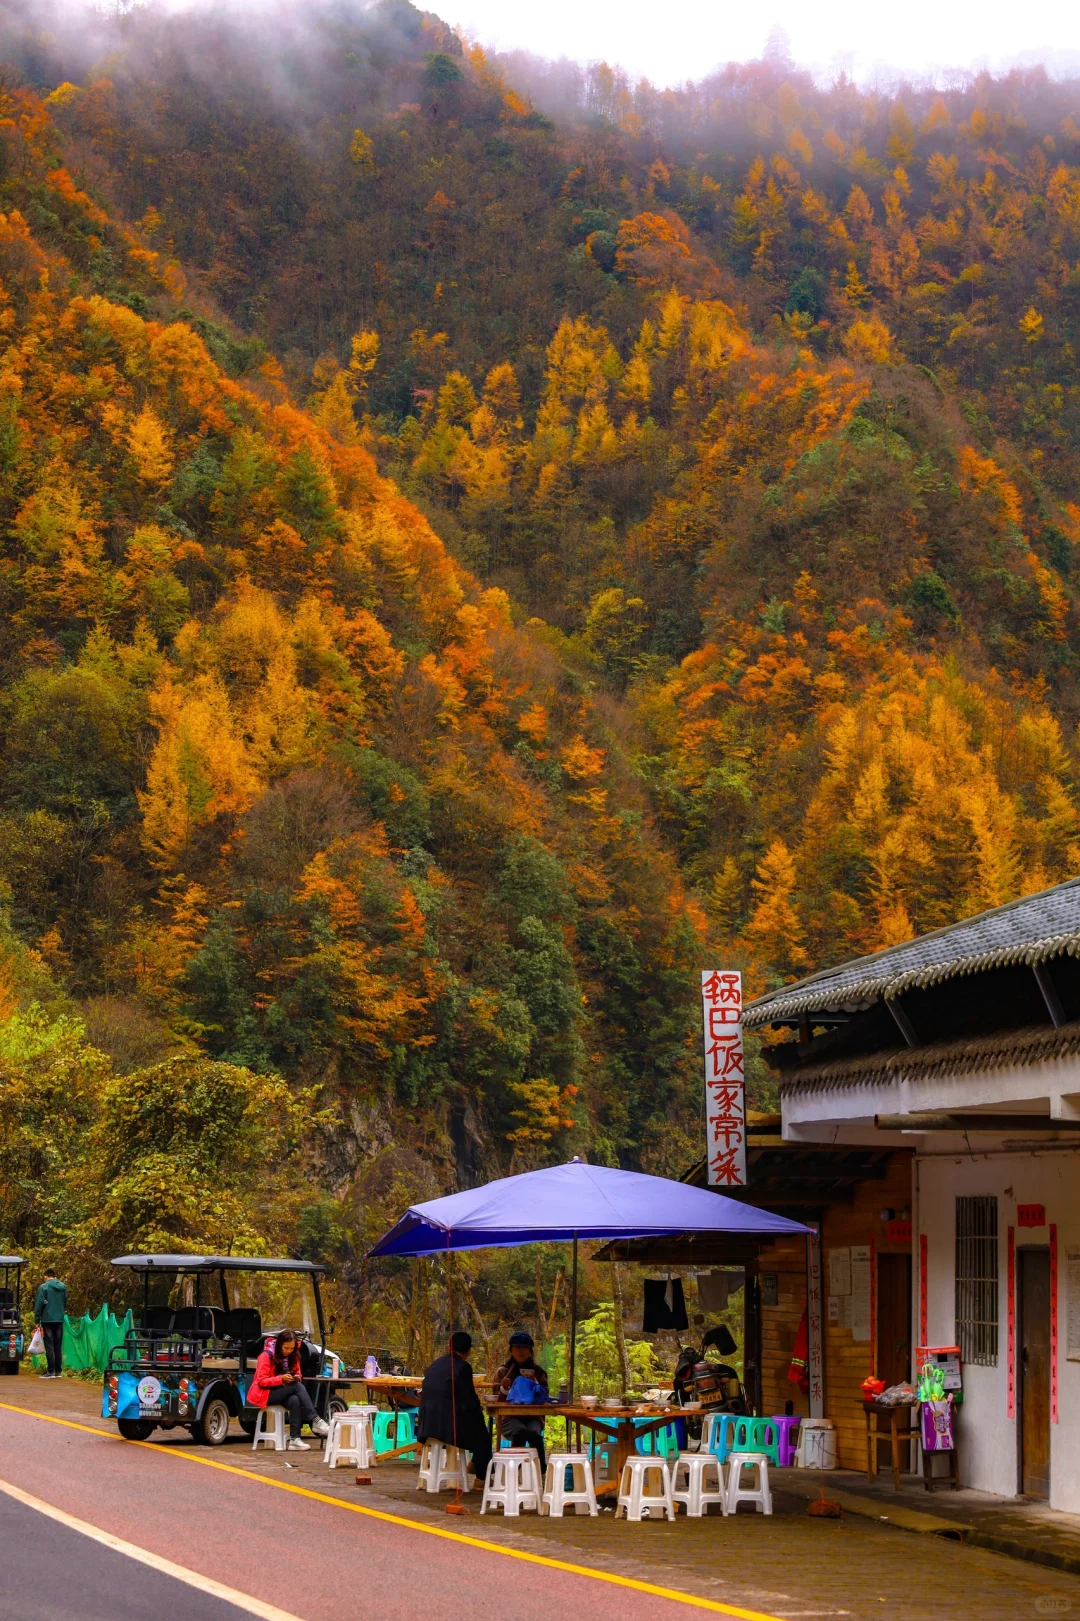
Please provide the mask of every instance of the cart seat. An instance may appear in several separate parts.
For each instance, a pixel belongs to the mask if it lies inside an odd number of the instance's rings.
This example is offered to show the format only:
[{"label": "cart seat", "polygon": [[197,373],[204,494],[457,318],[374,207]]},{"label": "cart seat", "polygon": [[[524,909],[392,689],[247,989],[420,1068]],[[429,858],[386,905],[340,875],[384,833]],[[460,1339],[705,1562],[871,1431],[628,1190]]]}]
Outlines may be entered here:
[{"label": "cart seat", "polygon": [[8,1288],[0,1288],[0,1307],[14,1305],[15,1301],[14,1292]]},{"label": "cart seat", "polygon": [[204,1342],[214,1337],[215,1327],[213,1308],[204,1306],[191,1306],[178,1309],[174,1315],[173,1332],[186,1338],[199,1340]]},{"label": "cart seat", "polygon": [[171,1307],[164,1306],[149,1306],[144,1310],[142,1333],[152,1339],[165,1339],[172,1333],[174,1328],[175,1314]]},{"label": "cart seat", "polygon": [[235,1308],[220,1314],[222,1319],[222,1329],[224,1336],[234,1343],[243,1346],[250,1352],[254,1353],[260,1349],[263,1333],[260,1312],[254,1308]]}]

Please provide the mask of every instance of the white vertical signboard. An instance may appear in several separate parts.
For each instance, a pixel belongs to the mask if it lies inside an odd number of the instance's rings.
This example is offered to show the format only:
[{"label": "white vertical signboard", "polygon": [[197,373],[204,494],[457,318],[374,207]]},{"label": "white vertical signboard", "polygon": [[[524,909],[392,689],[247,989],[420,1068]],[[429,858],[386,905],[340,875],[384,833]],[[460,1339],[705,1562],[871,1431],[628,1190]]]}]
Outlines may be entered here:
[{"label": "white vertical signboard", "polygon": [[807,1302],[808,1346],[807,1369],[809,1388],[810,1417],[824,1417],[823,1370],[822,1268],[821,1233],[816,1225],[807,1240]]},{"label": "white vertical signboard", "polygon": [[710,1187],[745,1186],[747,1182],[744,1057],[741,1019],[742,1009],[741,973],[734,971],[712,971],[702,971],[701,981],[703,1020],[707,1139],[707,1182]]}]

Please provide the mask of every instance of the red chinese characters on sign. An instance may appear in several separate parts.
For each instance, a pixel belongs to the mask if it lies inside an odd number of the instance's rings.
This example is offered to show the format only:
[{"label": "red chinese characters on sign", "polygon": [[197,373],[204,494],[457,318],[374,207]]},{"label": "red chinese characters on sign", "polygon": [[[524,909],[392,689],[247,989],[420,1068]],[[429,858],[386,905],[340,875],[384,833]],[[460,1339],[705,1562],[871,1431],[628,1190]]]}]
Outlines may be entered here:
[{"label": "red chinese characters on sign", "polygon": [[869,1372],[872,1377],[877,1376],[877,1275],[876,1246],[874,1238],[871,1234],[869,1243],[870,1303],[870,1317]]},{"label": "red chinese characters on sign", "polygon": [[920,1260],[919,1301],[920,1343],[924,1345],[928,1342],[928,1243],[926,1233],[921,1233],[919,1238]]},{"label": "red chinese characters on sign", "polygon": [[1059,1423],[1058,1376],[1058,1250],[1057,1224],[1050,1224],[1049,1233],[1050,1291],[1050,1417],[1053,1424]]},{"label": "red chinese characters on sign", "polygon": [[1046,1215],[1045,1206],[1041,1204],[1017,1204],[1017,1226],[1021,1228],[1039,1228],[1046,1225]]},{"label": "red chinese characters on sign", "polygon": [[815,1226],[809,1238],[807,1247],[808,1269],[807,1287],[808,1355],[807,1368],[809,1388],[810,1417],[824,1417],[823,1365],[822,1280],[821,1231]]},{"label": "red chinese characters on sign", "polygon": [[701,979],[706,1103],[708,1186],[746,1186],[744,1053],[741,1027],[742,1003],[741,973],[734,971],[705,970]]},{"label": "red chinese characters on sign", "polygon": [[1016,1321],[1015,1298],[1015,1228],[1010,1225],[1007,1230],[1006,1316],[1007,1323],[1006,1346],[1006,1415],[1009,1420],[1016,1417],[1016,1358],[1015,1339]]}]

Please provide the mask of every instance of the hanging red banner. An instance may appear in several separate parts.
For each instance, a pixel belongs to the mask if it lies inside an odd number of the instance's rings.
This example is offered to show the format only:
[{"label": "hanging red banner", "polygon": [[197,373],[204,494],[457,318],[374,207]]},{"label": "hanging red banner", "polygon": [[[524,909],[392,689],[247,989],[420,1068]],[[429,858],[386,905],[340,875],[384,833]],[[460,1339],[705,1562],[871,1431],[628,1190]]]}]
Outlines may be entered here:
[{"label": "hanging red banner", "polygon": [[1050,1417],[1053,1424],[1058,1423],[1058,1257],[1057,1224],[1050,1224],[1049,1234],[1050,1286]]},{"label": "hanging red banner", "polygon": [[919,1240],[920,1260],[919,1300],[920,1320],[920,1344],[926,1345],[928,1337],[928,1243],[926,1234],[921,1232]]},{"label": "hanging red banner", "polygon": [[1006,1394],[1006,1417],[1014,1420],[1016,1411],[1015,1304],[1015,1231],[1013,1225],[1007,1228],[1007,1298],[1006,1305],[1007,1323],[1006,1368],[1007,1389]]},{"label": "hanging red banner", "polygon": [[877,1314],[876,1244],[872,1234],[869,1241],[870,1306],[870,1362],[869,1371],[872,1378],[877,1376]]}]

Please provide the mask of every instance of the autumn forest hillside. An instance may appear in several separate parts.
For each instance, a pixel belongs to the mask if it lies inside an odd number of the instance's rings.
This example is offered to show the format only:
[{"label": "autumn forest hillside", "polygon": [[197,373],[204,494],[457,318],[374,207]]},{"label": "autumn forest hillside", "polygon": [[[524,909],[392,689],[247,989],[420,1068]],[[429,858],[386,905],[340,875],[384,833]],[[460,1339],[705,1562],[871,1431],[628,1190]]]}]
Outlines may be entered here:
[{"label": "autumn forest hillside", "polygon": [[[89,1288],[111,1246],[276,1243],[331,1257],[361,1294],[363,1243],[410,1198],[573,1152],[677,1173],[699,1149],[694,977],[706,958],[738,962],[757,988],[1055,882],[1079,869],[1080,474],[1080,88],[1036,73],[886,93],[816,84],[778,53],[663,94],[611,71],[488,57],[403,0],[362,10],[329,4],[256,28],[241,9],[79,11],[0,6],[0,902],[0,1237],[37,1252],[51,1245]],[[386,1333],[420,1321],[422,1279],[379,1297]],[[488,1313],[519,1315],[525,1286],[510,1270],[477,1296]],[[754,1056],[753,1097],[769,1101],[768,1069]]]},{"label": "autumn forest hillside", "polygon": [[[146,319],[132,305],[170,306],[179,274],[103,213],[57,160],[58,136],[41,101],[17,90],[4,102],[2,566],[0,857],[4,907],[0,1115],[3,1231],[20,1250],[60,1242],[85,1276],[119,1246],[226,1248],[241,1241],[332,1247],[379,1219],[361,1196],[367,1170],[388,1200],[429,1192],[492,1163],[586,1143],[605,1158],[667,1156],[694,1127],[686,990],[699,956],[700,921],[653,829],[644,791],[626,762],[621,725],[538,637],[516,630],[505,593],[476,584],[351,436],[334,437],[291,403],[272,363],[243,385],[226,377],[187,321]],[[107,257],[113,297],[93,291],[92,264]],[[48,210],[47,244],[27,223]]]}]

